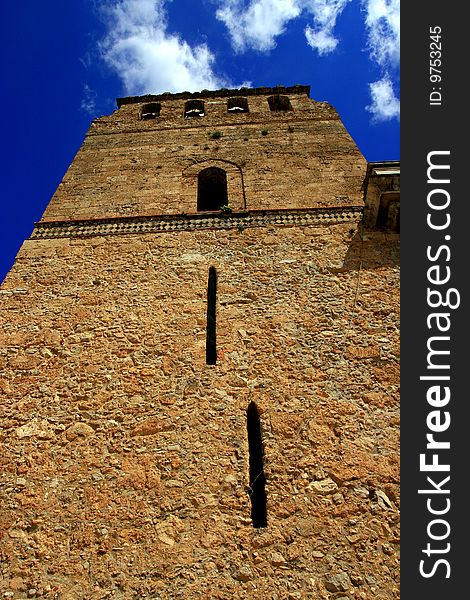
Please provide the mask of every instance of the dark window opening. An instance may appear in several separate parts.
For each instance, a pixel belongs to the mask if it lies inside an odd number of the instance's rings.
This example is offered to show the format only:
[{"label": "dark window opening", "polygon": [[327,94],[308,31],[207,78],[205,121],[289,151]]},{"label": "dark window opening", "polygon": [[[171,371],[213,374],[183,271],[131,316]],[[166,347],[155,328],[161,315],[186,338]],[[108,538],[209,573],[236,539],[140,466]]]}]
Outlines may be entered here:
[{"label": "dark window opening", "polygon": [[228,206],[227,181],[227,177],[226,173],[223,169],[216,167],[209,167],[199,172],[198,178],[197,211],[215,211],[220,210],[222,206]]},{"label": "dark window opening", "polygon": [[293,110],[288,96],[276,95],[274,96],[268,97],[268,103],[271,111],[276,112],[288,111]]},{"label": "dark window opening", "polygon": [[400,208],[399,195],[396,193],[385,193],[381,195],[376,223],[376,227],[395,231],[399,231],[400,223]]},{"label": "dark window opening", "polygon": [[204,102],[201,100],[190,100],[186,102],[185,107],[184,114],[185,118],[202,117],[205,115],[204,108]]},{"label": "dark window opening", "polygon": [[249,450],[249,474],[250,484],[249,491],[251,502],[251,513],[252,523],[254,528],[267,527],[267,498],[265,488],[266,480],[263,468],[263,450],[260,419],[257,406],[253,401],[248,406],[247,413],[247,426]]},{"label": "dark window opening", "polygon": [[215,366],[217,357],[216,352],[216,301],[217,279],[216,269],[212,266],[209,269],[207,296],[207,319],[206,342],[206,364]]},{"label": "dark window opening", "polygon": [[400,210],[399,206],[396,210],[395,222],[395,226],[394,229],[396,232],[400,232]]},{"label": "dark window opening", "polygon": [[247,99],[243,97],[238,98],[229,98],[227,102],[227,112],[235,114],[241,113],[245,113],[249,112]]},{"label": "dark window opening", "polygon": [[161,105],[158,103],[150,103],[145,105],[142,109],[141,116],[142,119],[152,119],[157,117],[160,115]]}]

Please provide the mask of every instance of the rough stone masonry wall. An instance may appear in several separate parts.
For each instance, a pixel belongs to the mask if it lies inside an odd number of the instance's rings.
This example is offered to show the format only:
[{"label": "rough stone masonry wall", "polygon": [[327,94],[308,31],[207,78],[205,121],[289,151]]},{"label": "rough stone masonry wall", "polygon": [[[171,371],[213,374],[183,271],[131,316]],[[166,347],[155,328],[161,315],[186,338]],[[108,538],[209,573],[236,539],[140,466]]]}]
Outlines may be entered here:
[{"label": "rough stone masonry wall", "polygon": [[145,102],[126,104],[112,114],[94,121],[82,146],[42,217],[46,220],[64,220],[167,213],[196,212],[197,174],[204,167],[217,166],[227,171],[229,204],[234,209],[298,208],[320,206],[362,205],[362,184],[365,174],[366,162],[344,127],[336,111],[328,103],[312,101],[306,94],[288,94],[293,110],[285,112],[271,112],[267,101],[268,95],[248,96],[249,113],[227,114],[227,97],[205,98],[205,117],[185,119],[183,115],[186,99],[178,97],[161,101],[162,109],[158,119],[142,120],[140,114]]},{"label": "rough stone masonry wall", "polygon": [[[116,599],[236,598],[309,599],[398,599],[399,489],[398,315],[399,287],[397,236],[370,232],[362,235],[355,223],[324,226],[278,227],[26,241],[1,289],[0,344],[1,497],[0,502],[1,592],[9,598]],[[261,411],[268,499],[268,527],[254,530],[250,517],[246,408],[253,400]],[[214,367],[205,365],[206,293],[209,266],[217,268],[218,363]]]}]

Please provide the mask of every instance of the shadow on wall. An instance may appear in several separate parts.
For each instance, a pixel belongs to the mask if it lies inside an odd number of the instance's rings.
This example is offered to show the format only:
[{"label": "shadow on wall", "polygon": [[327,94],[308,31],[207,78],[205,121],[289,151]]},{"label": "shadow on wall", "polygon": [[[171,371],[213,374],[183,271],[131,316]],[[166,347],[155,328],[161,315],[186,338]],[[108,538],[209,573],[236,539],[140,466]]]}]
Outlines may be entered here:
[{"label": "shadow on wall", "polygon": [[362,269],[375,269],[383,267],[397,267],[400,263],[400,242],[398,234],[366,229],[362,231],[357,231],[352,239],[347,251],[342,267],[339,271],[346,271]]}]

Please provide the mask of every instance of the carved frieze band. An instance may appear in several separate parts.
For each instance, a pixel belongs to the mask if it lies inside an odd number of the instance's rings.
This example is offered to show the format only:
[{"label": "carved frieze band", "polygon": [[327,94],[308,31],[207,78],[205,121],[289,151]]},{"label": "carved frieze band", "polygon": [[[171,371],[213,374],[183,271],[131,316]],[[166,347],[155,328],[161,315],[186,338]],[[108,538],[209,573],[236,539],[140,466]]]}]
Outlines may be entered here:
[{"label": "carved frieze band", "polygon": [[65,237],[87,237],[103,235],[146,233],[154,233],[169,231],[184,231],[214,229],[224,229],[271,226],[303,226],[356,221],[361,219],[363,210],[361,206],[344,207],[253,211],[240,211],[225,213],[218,212],[184,215],[186,214],[111,218],[107,219],[95,219],[68,221],[41,222],[36,223],[30,239],[60,238]]}]

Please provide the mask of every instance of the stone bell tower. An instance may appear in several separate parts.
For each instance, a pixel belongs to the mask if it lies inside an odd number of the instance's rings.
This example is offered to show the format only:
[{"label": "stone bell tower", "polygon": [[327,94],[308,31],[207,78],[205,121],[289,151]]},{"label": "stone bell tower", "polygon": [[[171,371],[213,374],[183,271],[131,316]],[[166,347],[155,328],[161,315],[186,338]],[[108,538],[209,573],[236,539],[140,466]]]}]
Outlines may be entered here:
[{"label": "stone bell tower", "polygon": [[116,112],[93,121],[82,146],[29,240],[25,241],[1,290],[0,458],[1,592],[12,598],[102,599],[247,598],[259,599],[358,598],[390,600],[398,598],[399,488],[399,372],[398,165],[368,166],[331,105],[310,99],[308,85],[120,98]]}]

